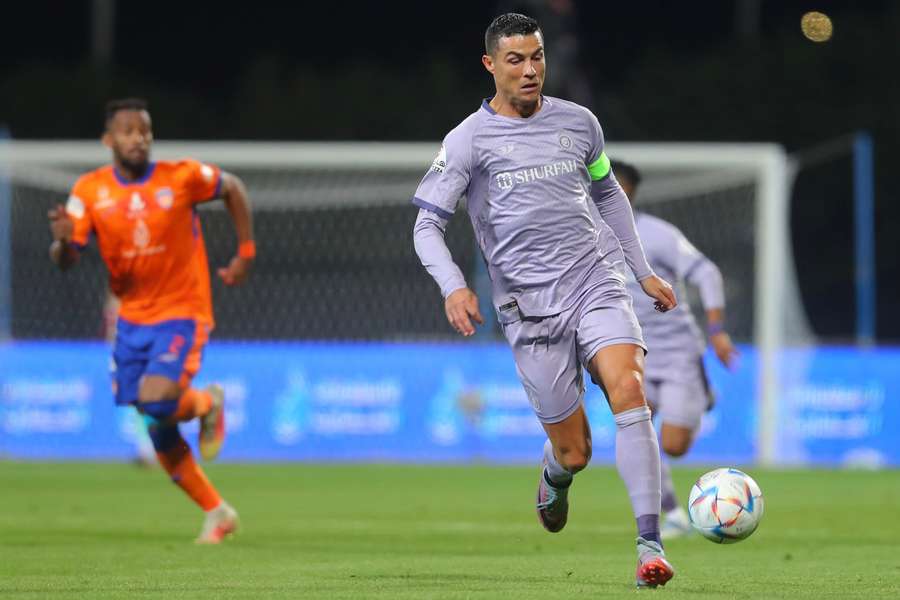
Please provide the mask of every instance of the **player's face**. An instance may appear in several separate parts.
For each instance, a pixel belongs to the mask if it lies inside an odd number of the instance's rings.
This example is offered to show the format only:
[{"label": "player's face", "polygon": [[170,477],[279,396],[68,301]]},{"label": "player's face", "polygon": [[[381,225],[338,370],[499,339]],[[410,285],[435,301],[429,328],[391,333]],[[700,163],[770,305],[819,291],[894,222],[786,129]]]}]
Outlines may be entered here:
[{"label": "player's face", "polygon": [[145,168],[149,160],[150,148],[153,138],[150,116],[147,111],[139,110],[119,110],[108,123],[107,130],[103,137],[103,142],[112,150],[115,161],[132,170],[140,171]]},{"label": "player's face", "polygon": [[542,33],[539,31],[528,35],[517,35],[500,38],[496,52],[483,58],[484,65],[494,76],[498,92],[516,106],[528,106],[536,104],[539,100],[545,76],[545,60]]}]

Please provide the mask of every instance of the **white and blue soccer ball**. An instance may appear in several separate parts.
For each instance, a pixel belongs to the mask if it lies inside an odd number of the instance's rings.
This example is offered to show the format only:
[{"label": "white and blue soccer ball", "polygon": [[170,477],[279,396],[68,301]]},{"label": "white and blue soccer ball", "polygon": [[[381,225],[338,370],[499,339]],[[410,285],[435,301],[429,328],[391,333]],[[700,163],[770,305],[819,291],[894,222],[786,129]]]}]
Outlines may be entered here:
[{"label": "white and blue soccer ball", "polygon": [[757,529],[764,512],[764,502],[761,490],[755,481],[748,475],[738,469],[730,468],[719,468],[703,475],[694,484],[691,490],[688,503],[688,510],[692,526],[706,538],[718,543],[735,543],[747,538]]}]

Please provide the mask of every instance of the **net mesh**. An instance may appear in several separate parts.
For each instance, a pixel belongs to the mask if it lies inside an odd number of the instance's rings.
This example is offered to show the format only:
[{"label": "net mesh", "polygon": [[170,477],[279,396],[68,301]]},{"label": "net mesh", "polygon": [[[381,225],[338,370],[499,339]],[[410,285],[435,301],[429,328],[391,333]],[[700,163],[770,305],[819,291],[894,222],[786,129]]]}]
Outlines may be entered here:
[{"label": "net mesh", "polygon": [[[404,340],[427,339],[458,339],[447,324],[439,291],[416,258],[410,233],[418,210],[408,202],[430,160],[427,154],[421,159],[374,167],[268,164],[263,161],[211,160],[245,180],[253,204],[258,257],[250,282],[242,287],[226,288],[215,275],[215,268],[228,264],[236,245],[231,223],[220,203],[205,204],[200,212],[211,265],[218,339]],[[67,160],[14,164],[10,170],[11,202],[11,331],[14,338],[90,338],[102,335],[106,271],[92,243],[77,268],[62,274],[46,258],[50,237],[46,211],[64,200],[78,174],[96,167],[96,163]],[[752,170],[643,166],[638,152],[624,157],[642,168],[644,177],[637,208],[673,223],[705,254],[719,265],[725,279],[728,329],[738,341],[752,341],[754,326],[758,185]],[[446,238],[452,254],[482,299],[490,297],[469,221],[461,212],[449,224]],[[495,326],[481,333],[486,339],[500,336]],[[694,310],[699,313],[697,298],[689,292]],[[341,165],[354,165],[351,155]],[[200,151],[191,155],[208,160]]]},{"label": "net mesh", "polygon": [[[204,206],[199,210],[212,271],[217,339],[374,339],[385,340],[450,337],[438,289],[420,266],[410,238],[417,210],[407,202],[424,171],[420,168],[386,170],[258,169],[222,164],[245,181],[253,204],[258,256],[251,278],[245,286],[228,288],[215,277],[215,268],[226,265],[237,248],[232,223],[219,202]],[[94,243],[83,253],[79,266],[62,274],[46,258],[50,238],[46,212],[57,203],[64,203],[69,187],[85,167],[47,165],[14,172],[12,186],[12,335],[17,338],[89,338],[98,336],[102,330],[106,272]],[[448,246],[469,279],[474,278],[476,251],[470,226],[465,219],[454,219],[447,231]]]},{"label": "net mesh", "polygon": [[[720,268],[724,281],[726,305],[726,328],[737,341],[751,341],[754,333],[755,287],[755,276],[757,185],[752,176],[736,172],[724,173],[675,174],[664,171],[647,171],[635,205],[636,209],[664,219],[679,228],[688,240]],[[697,292],[693,289],[681,287],[677,291],[688,300],[700,324],[705,322]]]}]

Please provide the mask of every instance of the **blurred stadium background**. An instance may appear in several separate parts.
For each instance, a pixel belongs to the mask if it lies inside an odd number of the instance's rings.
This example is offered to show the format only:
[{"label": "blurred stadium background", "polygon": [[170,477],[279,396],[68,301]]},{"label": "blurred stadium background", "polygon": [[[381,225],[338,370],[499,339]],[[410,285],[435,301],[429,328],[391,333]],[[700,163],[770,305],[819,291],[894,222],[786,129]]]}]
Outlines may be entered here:
[{"label": "blurred stadium background", "polygon": [[[633,531],[627,497],[611,465],[615,428],[601,394],[592,386],[586,401],[593,428],[595,467],[580,475],[569,529],[548,537],[534,522],[532,492],[543,436],[517,380],[511,354],[491,321],[470,341],[454,336],[445,321],[440,293],[414,255],[411,236],[416,210],[407,202],[445,134],[493,91],[479,60],[484,28],[498,12],[514,9],[537,16],[547,36],[549,92],[590,106],[604,125],[610,157],[633,161],[645,174],[638,207],[675,222],[724,272],[728,299],[727,324],[742,352],[738,368],[729,373],[706,357],[718,402],[705,419],[698,443],[674,471],[681,495],[706,466],[747,465],[766,495],[767,519],[751,540],[727,549],[694,539],[666,545],[681,572],[666,593],[673,597],[896,598],[900,446],[900,283],[900,170],[900,3],[887,0],[596,1],[251,3],[73,1],[5,2],[0,43],[0,595],[11,598],[276,597],[490,598],[621,597],[631,589]],[[110,160],[98,139],[106,99],[141,95],[150,101],[159,158],[190,156],[232,169],[246,181],[254,205],[259,256],[249,285],[231,290],[213,280],[217,327],[196,383],[222,382],[227,390],[229,436],[220,463],[204,467],[242,514],[246,534],[212,553],[187,545],[199,520],[195,507],[161,485],[163,475],[122,465],[147,449],[135,412],[113,408],[108,374],[110,305],[99,255],[91,248],[78,268],[61,275],[47,259],[47,209],[64,200],[77,175]],[[483,300],[488,285],[466,216],[457,215],[447,231],[450,249]],[[223,265],[236,243],[222,208],[207,207],[201,215],[212,265]],[[834,37],[818,44],[803,36],[800,16],[813,9],[831,16]]]},{"label": "blurred stadium background", "polygon": [[[31,23],[45,10],[54,13],[39,44],[25,28],[12,28],[2,40],[0,115],[7,140],[0,145],[0,337],[0,455],[16,458],[129,458],[134,423],[111,408],[106,367],[104,271],[94,250],[74,272],[59,275],[46,258],[46,209],[63,199],[78,173],[108,161],[97,139],[102,103],[111,96],[140,95],[150,99],[160,157],[195,156],[233,170],[246,180],[254,203],[260,259],[250,285],[230,291],[215,283],[217,327],[199,381],[224,380],[229,391],[231,433],[224,459],[531,461],[541,438],[496,325],[489,323],[472,342],[456,340],[445,322],[440,295],[414,256],[409,232],[416,212],[406,203],[444,134],[492,90],[478,62],[483,28],[497,10],[519,9],[537,16],[547,32],[550,92],[590,105],[605,126],[611,156],[631,160],[647,173],[639,206],[674,222],[724,270],[728,295],[728,327],[743,349],[741,365],[730,374],[709,363],[719,401],[688,461],[882,466],[900,464],[897,351],[900,323],[894,307],[899,253],[890,227],[898,222],[900,178],[890,166],[899,154],[898,85],[891,65],[898,57],[899,8],[893,2],[702,2],[680,10],[658,1],[621,4],[537,0],[445,10],[416,3],[392,3],[390,8],[356,5],[351,16],[337,20],[318,4],[293,11],[209,12],[202,3],[180,7],[176,21],[130,3],[93,2],[15,4],[11,11]],[[465,217],[454,219],[447,238],[471,285],[484,293],[488,285]],[[202,215],[212,263],[223,264],[235,246],[224,212],[212,208]],[[833,40],[816,44],[801,35],[799,17],[807,8],[827,11],[836,24]],[[590,398],[600,460],[611,459],[613,424],[596,389]],[[233,32],[241,41],[222,43],[221,31]],[[383,33],[373,47],[372,24]]]}]

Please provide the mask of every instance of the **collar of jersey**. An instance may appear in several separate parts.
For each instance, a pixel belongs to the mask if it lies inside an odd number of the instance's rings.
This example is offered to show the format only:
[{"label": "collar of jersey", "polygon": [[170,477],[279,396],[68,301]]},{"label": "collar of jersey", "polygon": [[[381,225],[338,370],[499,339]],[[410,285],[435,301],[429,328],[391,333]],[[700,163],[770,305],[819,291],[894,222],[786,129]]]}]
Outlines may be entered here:
[{"label": "collar of jersey", "polygon": [[123,186],[134,185],[141,185],[147,182],[153,174],[156,164],[153,160],[148,165],[147,169],[143,176],[136,180],[132,181],[127,180],[121,176],[114,165],[112,168],[114,175],[118,183]]},{"label": "collar of jersey", "polygon": [[536,119],[549,108],[551,104],[548,100],[548,98],[542,94],[541,97],[542,103],[541,110],[529,117],[510,117],[498,114],[489,104],[493,97],[493,96],[483,99],[482,108],[490,114],[490,115],[516,122],[530,122]]}]

